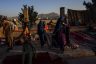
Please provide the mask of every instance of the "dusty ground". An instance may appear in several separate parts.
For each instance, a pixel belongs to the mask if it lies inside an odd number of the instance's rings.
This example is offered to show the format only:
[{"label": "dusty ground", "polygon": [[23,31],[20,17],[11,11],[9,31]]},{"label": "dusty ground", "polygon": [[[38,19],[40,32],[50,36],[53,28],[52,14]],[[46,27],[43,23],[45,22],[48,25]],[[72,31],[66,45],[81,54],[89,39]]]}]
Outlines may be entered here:
[{"label": "dusty ground", "polygon": [[[36,48],[37,52],[40,51],[42,51],[54,53],[58,55],[68,62],[70,64],[96,64],[96,57],[94,52],[90,49],[84,46],[80,45],[79,48],[75,49],[66,48],[65,46],[65,50],[64,53],[61,53],[59,49],[54,48],[50,49],[48,49],[48,48],[45,44],[45,48],[41,49],[39,41],[37,42],[36,40],[35,42],[33,41],[34,44]],[[0,47],[0,62],[2,62],[2,61],[6,56],[14,54],[21,54],[22,52],[22,46],[15,46],[14,49],[8,52],[6,51],[7,49],[6,45],[5,47]],[[86,29],[83,27],[83,30],[81,26],[79,29],[76,27],[70,27],[72,28],[71,31],[76,31],[79,30],[77,31],[81,30],[79,31],[84,30]],[[14,32],[14,35],[15,37],[20,35],[21,32]],[[2,31],[2,27],[0,30],[0,37],[2,37],[3,36]],[[33,34],[33,31],[32,32]]]},{"label": "dusty ground", "polygon": [[[40,45],[36,45],[36,48],[37,52],[40,51],[44,52],[42,51],[52,53],[58,55],[64,59],[62,60],[66,60],[68,63],[69,64],[96,64],[96,57],[92,51],[91,50],[83,49],[83,47],[78,48],[73,50],[69,48],[65,48],[65,49],[64,53],[61,53],[59,49],[54,49],[56,48],[52,49],[49,49],[46,47],[43,49],[40,48]],[[19,54],[22,54],[22,46],[15,46],[13,50],[8,51],[10,52],[5,51],[7,50],[7,47],[3,47],[1,48],[0,46],[0,61],[1,63],[0,64],[2,64],[2,60],[7,56]]]}]

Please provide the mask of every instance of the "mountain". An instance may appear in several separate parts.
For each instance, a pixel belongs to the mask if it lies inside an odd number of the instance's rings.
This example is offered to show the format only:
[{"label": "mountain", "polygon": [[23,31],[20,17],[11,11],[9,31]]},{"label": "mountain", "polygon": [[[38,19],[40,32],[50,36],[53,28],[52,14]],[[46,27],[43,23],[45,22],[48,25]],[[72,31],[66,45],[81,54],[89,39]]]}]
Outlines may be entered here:
[{"label": "mountain", "polygon": [[60,16],[56,13],[54,12],[46,14],[39,14],[38,17],[42,19],[56,19]]}]

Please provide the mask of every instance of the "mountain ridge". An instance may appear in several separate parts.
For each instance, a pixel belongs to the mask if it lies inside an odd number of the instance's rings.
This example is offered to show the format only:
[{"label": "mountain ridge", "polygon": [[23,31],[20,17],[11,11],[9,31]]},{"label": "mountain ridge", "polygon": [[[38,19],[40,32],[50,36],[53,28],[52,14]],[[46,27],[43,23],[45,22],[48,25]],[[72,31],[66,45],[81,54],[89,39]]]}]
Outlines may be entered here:
[{"label": "mountain ridge", "polygon": [[39,14],[38,17],[42,19],[57,19],[59,16],[60,15],[54,12],[50,12],[52,13],[43,14]]}]

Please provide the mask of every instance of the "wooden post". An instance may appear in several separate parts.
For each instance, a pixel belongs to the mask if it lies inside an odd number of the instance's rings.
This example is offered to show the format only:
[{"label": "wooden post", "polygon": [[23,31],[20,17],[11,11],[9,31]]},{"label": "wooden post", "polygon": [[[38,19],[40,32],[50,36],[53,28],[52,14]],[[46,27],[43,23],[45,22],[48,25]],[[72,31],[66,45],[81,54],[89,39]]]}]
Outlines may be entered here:
[{"label": "wooden post", "polygon": [[[24,17],[24,21],[26,22],[30,21],[29,20],[28,9],[28,7],[26,6],[23,11]],[[26,20],[27,20],[28,21],[26,21]]]},{"label": "wooden post", "polygon": [[65,16],[65,7],[60,7],[60,16]]},{"label": "wooden post", "polygon": [[29,33],[31,31],[27,30],[29,29],[27,23],[28,25],[29,19],[28,8],[26,4],[23,10],[24,18],[24,22],[26,23],[25,26],[26,24],[24,31],[25,29],[24,33],[25,35]]}]

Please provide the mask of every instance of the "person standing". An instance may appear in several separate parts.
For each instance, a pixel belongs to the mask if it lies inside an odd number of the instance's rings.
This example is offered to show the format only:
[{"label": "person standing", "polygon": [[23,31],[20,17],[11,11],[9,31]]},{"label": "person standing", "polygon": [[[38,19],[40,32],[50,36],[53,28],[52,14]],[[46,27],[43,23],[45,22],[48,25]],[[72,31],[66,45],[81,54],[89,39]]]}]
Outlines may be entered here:
[{"label": "person standing", "polygon": [[58,18],[55,28],[53,32],[53,34],[52,38],[55,38],[53,40],[55,41],[52,42],[52,46],[56,47],[56,48],[60,47],[59,39],[61,38],[59,38],[61,27],[62,29],[62,21],[63,23],[62,18],[64,17],[59,17],[61,18]]},{"label": "person standing", "polygon": [[45,42],[45,37],[44,39],[45,35],[45,29],[44,31],[45,26],[44,22],[40,20],[39,24],[38,25],[38,34],[40,38],[41,49],[42,47],[43,49]]},{"label": "person standing", "polygon": [[13,29],[14,31],[13,26],[11,22],[6,19],[8,18],[3,18],[3,33],[5,36],[6,43],[8,46],[8,50],[12,49],[13,47]]}]

